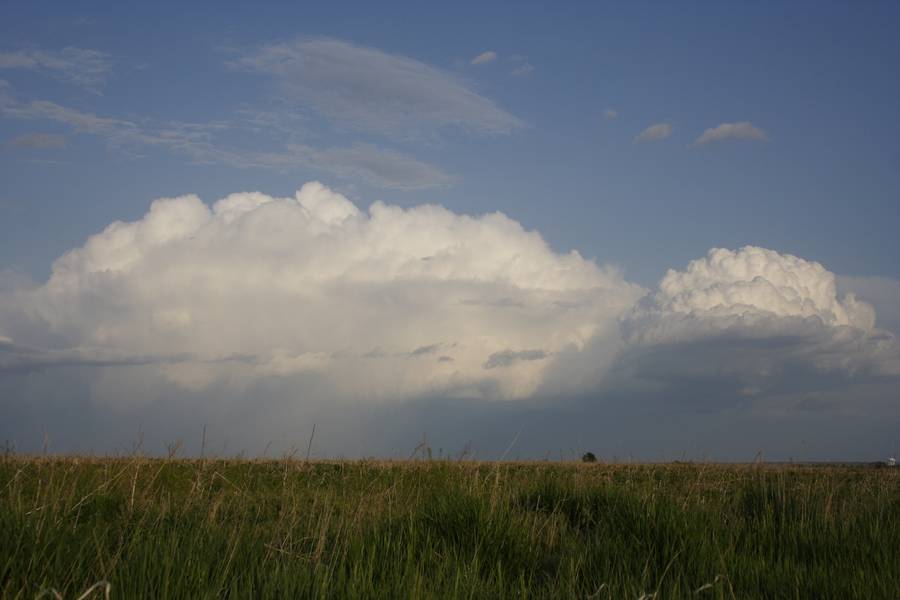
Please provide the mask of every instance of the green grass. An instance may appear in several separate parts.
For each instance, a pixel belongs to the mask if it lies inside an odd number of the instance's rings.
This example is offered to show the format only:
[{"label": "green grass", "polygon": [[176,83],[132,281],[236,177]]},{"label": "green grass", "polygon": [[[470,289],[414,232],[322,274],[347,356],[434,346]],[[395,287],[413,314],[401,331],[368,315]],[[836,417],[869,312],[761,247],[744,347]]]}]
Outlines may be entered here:
[{"label": "green grass", "polygon": [[[54,458],[0,458],[0,598],[78,598],[95,583],[108,581],[111,598],[478,598],[533,597],[634,599],[656,592],[658,598],[900,598],[900,470],[853,467],[560,464],[556,463],[388,462],[340,462]],[[105,586],[99,585],[87,597],[103,598]]]}]

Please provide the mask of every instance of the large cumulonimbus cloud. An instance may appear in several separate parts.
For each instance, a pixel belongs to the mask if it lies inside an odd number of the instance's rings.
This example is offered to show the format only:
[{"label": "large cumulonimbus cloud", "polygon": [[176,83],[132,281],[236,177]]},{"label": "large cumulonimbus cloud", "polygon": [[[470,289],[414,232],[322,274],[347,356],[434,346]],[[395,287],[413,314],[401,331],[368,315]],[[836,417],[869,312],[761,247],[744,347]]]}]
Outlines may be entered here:
[{"label": "large cumulonimbus cloud", "polygon": [[[162,441],[207,424],[248,444],[293,436],[298,423],[329,423],[331,451],[343,452],[353,441],[362,453],[390,450],[389,442],[376,432],[383,424],[407,442],[429,428],[462,448],[469,433],[442,429],[445,417],[459,424],[468,422],[457,410],[507,415],[494,425],[555,415],[558,431],[540,443],[566,444],[566,430],[590,431],[593,418],[612,435],[631,435],[608,424],[610,415],[636,419],[640,409],[691,410],[692,398],[703,398],[709,415],[746,402],[783,411],[845,408],[863,403],[879,414],[897,416],[891,395],[900,372],[896,336],[877,327],[873,308],[850,294],[839,295],[834,275],[817,263],[762,248],[715,249],[680,271],[670,270],[652,293],[625,280],[619,271],[571,253],[555,253],[538,234],[499,213],[468,217],[431,204],[406,209],[377,202],[364,211],[341,195],[313,181],[288,198],[238,192],[209,205],[192,195],[155,200],[147,214],[133,223],[115,222],[57,260],[46,283],[29,283],[13,273],[0,274],[0,399],[8,418],[0,434],[15,438],[54,423],[78,445],[82,435],[67,424],[74,419],[108,437],[111,428],[127,439],[122,423],[157,423]],[[553,407],[562,397],[568,399],[562,412],[528,413],[528,406]],[[661,423],[654,424],[660,434],[684,443]],[[392,410],[423,422],[395,421]]]},{"label": "large cumulonimbus cloud", "polygon": [[275,198],[259,193],[235,193],[209,207],[195,196],[156,200],[143,218],[133,223],[116,222],[55,262],[50,280],[40,287],[6,293],[0,314],[0,331],[25,348],[51,347],[58,360],[66,350],[84,364],[93,350],[108,363],[110,355],[130,364],[159,361],[154,367],[178,384],[197,390],[224,376],[239,383],[262,377],[295,377],[302,388],[304,377],[327,382],[332,395],[359,400],[398,399],[431,393],[498,398],[520,398],[533,393],[556,353],[584,347],[593,337],[616,330],[616,320],[644,291],[626,282],[614,268],[602,268],[575,253],[555,254],[539,236],[499,213],[475,217],[458,215],[436,205],[405,209],[376,202],[364,213],[344,197],[317,183],[308,183],[292,198]]}]

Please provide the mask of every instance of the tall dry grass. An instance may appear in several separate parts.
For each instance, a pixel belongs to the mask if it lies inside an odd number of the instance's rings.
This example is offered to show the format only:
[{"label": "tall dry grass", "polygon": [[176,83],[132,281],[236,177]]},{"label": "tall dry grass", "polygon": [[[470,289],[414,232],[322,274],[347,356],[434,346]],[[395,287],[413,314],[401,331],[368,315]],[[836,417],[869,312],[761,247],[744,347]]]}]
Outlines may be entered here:
[{"label": "tall dry grass", "polygon": [[269,460],[26,457],[7,455],[0,462],[0,597],[103,598],[334,598],[487,598],[514,597],[613,598],[900,598],[900,470],[838,467],[739,465],[636,465],[422,461],[311,462],[300,460]]}]

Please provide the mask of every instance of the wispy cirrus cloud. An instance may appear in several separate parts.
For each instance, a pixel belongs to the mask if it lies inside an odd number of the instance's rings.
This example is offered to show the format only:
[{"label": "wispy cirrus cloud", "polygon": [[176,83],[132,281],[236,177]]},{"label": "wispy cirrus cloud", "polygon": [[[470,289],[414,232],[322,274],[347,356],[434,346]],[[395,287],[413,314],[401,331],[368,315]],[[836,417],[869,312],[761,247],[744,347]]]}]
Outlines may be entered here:
[{"label": "wispy cirrus cloud", "polygon": [[51,134],[39,133],[32,133],[19,136],[9,141],[7,145],[14,148],[27,149],[58,149],[65,148],[67,144],[67,140],[64,136]]},{"label": "wispy cirrus cloud", "polygon": [[457,127],[478,133],[507,134],[526,126],[521,120],[500,107],[493,101],[477,93],[464,81],[445,71],[408,57],[329,38],[301,38],[294,41],[268,45],[245,54],[229,64],[234,69],[268,75],[275,82],[282,100],[300,110],[310,109],[340,126],[396,138],[425,137],[444,127]]},{"label": "wispy cirrus cloud", "polygon": [[768,136],[766,132],[747,121],[741,122],[723,123],[715,127],[706,129],[695,141],[693,145],[698,146],[718,141],[729,139],[740,139],[764,141],[768,140]]},{"label": "wispy cirrus cloud", "polygon": [[134,137],[139,135],[140,128],[135,122],[121,119],[102,117],[45,100],[35,100],[25,103],[18,103],[11,101],[0,103],[0,109],[5,117],[9,118],[27,120],[47,120],[67,125],[77,132],[97,135],[112,138]]},{"label": "wispy cirrus cloud", "polygon": [[109,55],[100,51],[69,46],[57,52],[37,49],[31,49],[0,53],[0,69],[19,69],[45,73],[60,81],[78,86],[94,93],[99,94],[113,65],[113,61]]},{"label": "wispy cirrus cloud", "polygon": [[260,168],[281,171],[289,171],[293,168],[308,167],[349,179],[358,179],[374,186],[388,189],[413,190],[450,185],[456,179],[440,169],[403,153],[366,143],[356,143],[349,146],[318,148],[302,144],[287,144],[283,150],[272,152],[241,152],[219,148],[207,143],[177,143],[198,162],[220,163],[240,168]]},{"label": "wispy cirrus cloud", "polygon": [[[234,69],[269,75],[280,90],[276,109],[243,106],[224,119],[205,123],[189,123],[138,117],[121,118],[76,108],[45,99],[15,100],[6,81],[0,80],[0,114],[7,119],[42,120],[63,124],[74,133],[96,136],[126,156],[138,157],[147,149],[156,148],[186,156],[193,162],[286,171],[303,167],[384,188],[407,190],[450,185],[456,178],[408,153],[373,142],[370,136],[333,143],[309,143],[303,134],[311,117],[323,118],[344,138],[349,130],[364,131],[389,141],[411,141],[435,136],[441,129],[454,127],[477,133],[508,134],[526,124],[474,90],[467,82],[448,72],[407,57],[331,39],[304,39],[261,47],[229,63]],[[43,70],[65,80],[98,90],[112,62],[101,52],[70,48],[56,54],[35,50],[0,54],[0,68]],[[51,142],[37,139],[16,141],[17,147]],[[227,135],[240,130],[241,136]]]},{"label": "wispy cirrus cloud", "polygon": [[673,128],[671,124],[663,122],[652,125],[648,127],[638,134],[634,139],[634,143],[641,143],[666,139],[671,135]]},{"label": "wispy cirrus cloud", "polygon": [[532,64],[528,62],[525,62],[513,69],[511,72],[512,75],[521,77],[530,75],[535,70]]},{"label": "wispy cirrus cloud", "polygon": [[357,179],[380,188],[411,190],[450,185],[455,179],[440,169],[401,152],[366,143],[355,143],[348,146],[319,147],[298,143],[288,143],[265,151],[244,149],[218,141],[217,135],[225,131],[249,128],[254,131],[274,126],[281,127],[282,120],[277,118],[270,122],[257,119],[247,124],[242,121],[218,121],[203,123],[164,122],[141,122],[101,116],[42,100],[19,104],[9,100],[0,104],[0,114],[8,118],[27,120],[46,120],[68,126],[75,132],[99,137],[115,148],[134,154],[143,149],[159,148],[188,157],[194,162],[205,164],[221,164],[239,168],[258,168],[285,172],[299,168],[310,168],[349,179]]},{"label": "wispy cirrus cloud", "polygon": [[516,65],[510,72],[511,75],[518,77],[524,77],[533,73],[535,69],[533,65],[528,60],[527,56],[520,54],[513,54],[507,60],[515,65]]}]

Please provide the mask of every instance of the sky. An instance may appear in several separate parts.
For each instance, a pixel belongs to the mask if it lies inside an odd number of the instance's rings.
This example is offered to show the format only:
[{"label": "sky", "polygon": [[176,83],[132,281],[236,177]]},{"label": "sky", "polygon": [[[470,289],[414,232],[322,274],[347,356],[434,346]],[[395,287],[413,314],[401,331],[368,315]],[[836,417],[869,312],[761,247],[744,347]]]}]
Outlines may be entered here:
[{"label": "sky", "polygon": [[305,448],[314,424],[316,456],[407,456],[423,443],[448,456],[571,458],[589,450],[606,459],[665,460],[879,460],[898,452],[900,425],[900,208],[900,46],[896,3],[516,3],[270,3],[3,3],[0,7],[0,319],[0,438],[21,451],[123,453],[136,447],[154,454],[177,442],[187,454],[199,452],[203,429],[218,452],[254,455]]}]

